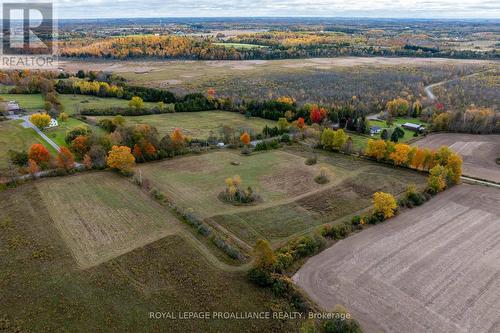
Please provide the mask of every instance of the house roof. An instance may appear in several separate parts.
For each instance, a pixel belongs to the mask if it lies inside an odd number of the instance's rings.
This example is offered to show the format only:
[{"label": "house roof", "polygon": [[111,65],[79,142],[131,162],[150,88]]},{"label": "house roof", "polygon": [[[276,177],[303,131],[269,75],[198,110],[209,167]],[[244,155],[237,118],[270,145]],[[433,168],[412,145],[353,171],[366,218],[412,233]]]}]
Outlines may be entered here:
[{"label": "house roof", "polygon": [[404,124],[403,123],[403,127],[412,128],[418,129],[424,126],[417,124],[408,122]]}]

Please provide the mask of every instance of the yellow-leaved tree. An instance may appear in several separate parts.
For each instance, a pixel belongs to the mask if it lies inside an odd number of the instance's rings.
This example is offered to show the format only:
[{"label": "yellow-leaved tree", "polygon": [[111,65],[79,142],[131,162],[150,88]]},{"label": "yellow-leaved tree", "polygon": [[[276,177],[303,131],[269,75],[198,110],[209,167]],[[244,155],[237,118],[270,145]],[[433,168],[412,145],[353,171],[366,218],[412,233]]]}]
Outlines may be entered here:
[{"label": "yellow-leaved tree", "polygon": [[410,146],[406,144],[396,144],[394,150],[389,156],[389,158],[393,161],[394,165],[398,166],[402,166],[407,164],[410,151]]},{"label": "yellow-leaved tree", "polygon": [[110,168],[115,169],[119,171],[124,174],[128,174],[132,173],[135,166],[135,158],[131,152],[131,148],[124,146],[113,146],[107,158],[107,164]]},{"label": "yellow-leaved tree", "polygon": [[134,96],[129,102],[129,107],[136,112],[140,112],[144,107],[144,102],[142,98],[137,96]]},{"label": "yellow-leaved tree", "polygon": [[268,241],[262,239],[258,239],[254,248],[255,260],[255,266],[261,269],[268,270],[272,269],[276,262],[276,258],[270,246]]},{"label": "yellow-leaved tree", "polygon": [[49,115],[45,113],[37,113],[32,115],[31,115],[29,119],[31,123],[40,129],[43,129],[50,125],[51,119],[50,115]]},{"label": "yellow-leaved tree", "polygon": [[393,217],[398,206],[396,200],[394,196],[388,193],[381,192],[377,192],[373,194],[374,214],[382,214],[386,220],[387,218]]},{"label": "yellow-leaved tree", "polygon": [[382,160],[385,156],[387,151],[387,145],[385,141],[383,140],[375,140],[370,139],[368,142],[367,147],[365,151],[365,154],[370,157],[377,159],[378,161]]}]

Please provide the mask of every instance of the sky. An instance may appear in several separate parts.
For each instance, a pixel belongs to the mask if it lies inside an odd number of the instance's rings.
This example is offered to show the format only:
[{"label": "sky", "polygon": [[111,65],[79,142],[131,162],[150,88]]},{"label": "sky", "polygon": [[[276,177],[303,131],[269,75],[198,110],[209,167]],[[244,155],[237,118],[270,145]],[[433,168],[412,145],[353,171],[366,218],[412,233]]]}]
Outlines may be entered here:
[{"label": "sky", "polygon": [[148,0],[52,0],[57,6],[57,15],[60,19],[83,18],[120,18],[143,17],[237,17],[260,16],[295,16],[350,17],[405,18],[487,18],[500,19],[500,0],[363,0]]}]

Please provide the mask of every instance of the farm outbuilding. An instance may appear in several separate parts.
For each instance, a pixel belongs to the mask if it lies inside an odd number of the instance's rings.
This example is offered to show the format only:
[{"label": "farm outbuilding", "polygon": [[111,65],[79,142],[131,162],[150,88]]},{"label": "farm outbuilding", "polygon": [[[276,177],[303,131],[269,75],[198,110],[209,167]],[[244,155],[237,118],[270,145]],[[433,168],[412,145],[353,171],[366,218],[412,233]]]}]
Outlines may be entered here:
[{"label": "farm outbuilding", "polygon": [[426,129],[425,128],[425,127],[421,125],[413,123],[408,122],[404,124],[403,123],[402,127],[408,130],[414,131],[416,132],[420,132]]}]

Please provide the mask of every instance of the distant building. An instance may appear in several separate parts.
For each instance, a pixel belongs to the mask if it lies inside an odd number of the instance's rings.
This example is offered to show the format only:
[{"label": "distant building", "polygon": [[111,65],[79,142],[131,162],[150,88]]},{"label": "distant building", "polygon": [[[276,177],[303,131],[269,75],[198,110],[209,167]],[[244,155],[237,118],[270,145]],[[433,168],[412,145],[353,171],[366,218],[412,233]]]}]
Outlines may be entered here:
[{"label": "distant building", "polygon": [[370,129],[370,134],[372,134],[372,135],[381,133],[382,129],[381,127],[377,126],[372,126]]},{"label": "distant building", "polygon": [[425,127],[419,124],[411,123],[408,122],[404,124],[403,123],[402,127],[408,130],[410,130],[416,132],[421,132],[425,130]]},{"label": "distant building", "polygon": [[57,120],[53,118],[52,118],[49,124],[46,128],[49,128],[47,129],[52,128],[60,126],[59,125]]},{"label": "distant building", "polygon": [[21,110],[18,103],[15,101],[9,101],[6,106],[6,111],[11,112],[16,112]]}]

